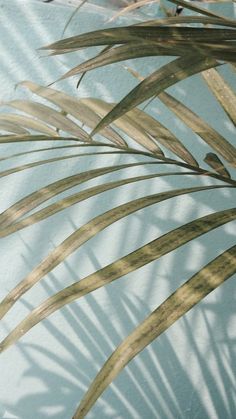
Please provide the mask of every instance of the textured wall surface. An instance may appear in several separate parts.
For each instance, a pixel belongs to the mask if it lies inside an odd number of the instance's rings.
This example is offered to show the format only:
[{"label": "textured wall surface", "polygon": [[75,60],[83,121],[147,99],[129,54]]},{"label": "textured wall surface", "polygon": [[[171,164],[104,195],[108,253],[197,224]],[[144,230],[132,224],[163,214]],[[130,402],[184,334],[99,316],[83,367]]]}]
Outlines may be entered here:
[{"label": "textured wall surface", "polygon": [[[37,419],[49,418],[69,419],[90,383],[107,358],[124,337],[175,289],[220,252],[234,244],[236,231],[235,224],[231,223],[213,232],[110,285],[52,315],[48,320],[38,325],[17,344],[0,356],[0,418]],[[87,418],[152,419],[234,419],[236,410],[235,353],[236,332],[235,299],[235,283],[232,279],[208,297],[171,328],[130,364],[104,394],[89,414]],[[88,242],[46,277],[19,301],[2,322],[1,338],[36,305],[57,291],[175,227],[218,209],[233,208],[235,193],[225,190],[188,195],[150,207],[116,223]],[[43,3],[39,0],[0,0],[0,51],[1,55],[0,76],[0,101],[5,102],[17,97],[30,97],[23,89],[14,87],[20,80],[30,80],[46,85],[55,80],[75,64],[89,56],[89,50],[79,54],[50,58],[43,57],[36,49],[61,37],[65,24],[72,12],[71,7]],[[172,177],[126,186],[86,201],[1,241],[0,246],[0,297],[2,298],[57,245],[82,224],[116,204],[126,202],[147,192],[154,193],[174,187],[208,184],[210,180],[180,180]],[[132,157],[110,157],[73,159],[24,171],[1,179],[1,211],[23,196],[62,177],[103,165],[137,161]],[[136,83],[120,63],[88,74],[77,93],[75,78],[56,85],[75,95],[100,97],[112,101],[121,99]],[[235,130],[198,75],[189,80],[184,81],[169,90],[203,117],[230,140],[235,143]],[[149,110],[177,134],[190,149],[202,160],[208,148],[182,124],[160,102],[156,101]],[[66,31],[67,36],[103,27],[112,14],[99,5],[93,8],[85,6]],[[143,74],[148,74],[155,65],[161,65],[163,60],[151,59],[133,61],[132,66]],[[40,156],[18,157],[15,161],[1,162],[1,170],[45,157],[44,151]],[[1,156],[28,149],[28,144],[1,146]],[[228,68],[221,68],[221,72],[228,78],[230,84],[235,85],[235,76]],[[140,169],[133,168],[123,172],[122,176],[140,174]],[[98,179],[73,189],[77,191],[99,183]],[[232,15],[234,11],[231,6],[223,5],[228,15]],[[121,178],[119,174],[103,176],[108,180]],[[131,18],[123,17],[117,24],[128,24]],[[48,157],[59,156],[62,151],[50,151]],[[143,16],[138,10],[133,19],[134,23]],[[143,174],[151,172],[152,168],[142,168]]]}]

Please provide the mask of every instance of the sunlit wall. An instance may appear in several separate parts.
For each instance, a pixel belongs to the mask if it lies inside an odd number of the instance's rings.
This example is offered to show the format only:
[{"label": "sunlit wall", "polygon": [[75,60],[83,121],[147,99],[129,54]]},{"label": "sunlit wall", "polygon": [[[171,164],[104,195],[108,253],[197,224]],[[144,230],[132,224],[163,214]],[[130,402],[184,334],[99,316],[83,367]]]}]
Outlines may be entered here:
[{"label": "sunlit wall", "polygon": [[[24,419],[69,419],[98,370],[123,338],[173,291],[215,256],[235,243],[235,224],[231,223],[165,256],[155,263],[148,265],[52,315],[49,319],[38,325],[17,344],[0,356],[0,417]],[[210,295],[137,357],[109,388],[88,415],[88,418],[143,419],[234,419],[236,410],[235,353],[236,331],[235,302],[235,283],[233,278]],[[233,206],[235,195],[229,188],[175,198],[147,208],[108,227],[70,256],[22,298],[2,321],[1,338],[35,306],[57,291],[176,227],[201,216]],[[75,64],[90,56],[91,51],[48,58],[36,49],[60,38],[73,9],[60,4],[44,3],[39,0],[0,0],[0,97],[3,111],[7,110],[5,103],[17,97],[31,97],[24,89],[15,85],[22,80],[29,80],[46,85],[56,80]],[[166,177],[126,186],[90,199],[55,215],[49,219],[0,241],[0,295],[1,299],[54,248],[76,229],[92,218],[114,206],[145,195],[175,188],[210,184],[210,180],[184,179]],[[72,159],[23,171],[1,179],[1,212],[25,195],[64,176],[69,176],[80,171],[117,163],[139,161],[140,157],[122,156],[92,156]],[[77,92],[77,79],[73,78],[55,85],[78,97],[89,96],[101,97],[109,101],[119,101],[137,82],[120,63],[110,67],[99,69],[88,74]],[[185,80],[169,90],[204,118],[230,141],[235,142],[235,129],[199,76],[195,76],[190,80]],[[114,13],[103,7],[102,0],[95,6],[84,6],[72,20],[64,36],[68,36],[106,26],[134,23],[150,15],[160,13],[157,4],[115,21],[108,23]],[[154,116],[171,129],[201,161],[209,150],[207,146],[170,112],[157,99],[148,109]],[[74,152],[57,150],[1,162],[1,171],[24,163]],[[127,63],[143,75],[149,74],[154,67],[163,64],[163,59],[151,58]],[[1,157],[29,149],[26,143],[18,146],[10,145],[1,146]],[[152,173],[153,167],[124,169],[122,176]],[[225,75],[231,85],[235,85],[235,74],[223,66],[219,71]],[[214,8],[232,16],[234,6],[225,4]],[[97,179],[75,188],[75,192],[100,183]],[[108,180],[119,179],[121,175],[117,173],[101,178]],[[61,197],[66,196],[71,192],[64,192]],[[40,146],[30,145],[32,149]]]}]

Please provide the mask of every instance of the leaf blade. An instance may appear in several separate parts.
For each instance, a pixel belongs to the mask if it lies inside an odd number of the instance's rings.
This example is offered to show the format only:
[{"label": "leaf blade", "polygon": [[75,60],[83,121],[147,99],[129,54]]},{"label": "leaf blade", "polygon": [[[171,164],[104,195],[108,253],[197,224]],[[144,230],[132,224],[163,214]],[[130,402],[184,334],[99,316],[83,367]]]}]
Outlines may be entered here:
[{"label": "leaf blade", "polygon": [[190,165],[198,167],[198,164],[195,158],[173,133],[158,121],[138,108],[134,108],[136,109],[131,110],[127,115],[132,118],[138,120],[140,125],[159,143],[160,143],[174,154]]},{"label": "leaf blade", "polygon": [[222,176],[227,177],[230,179],[231,178],[230,174],[222,162],[219,158],[215,153],[207,153],[204,160],[206,163],[218,173]]},{"label": "leaf blade", "polygon": [[94,187],[82,191],[60,200],[34,213],[33,215],[29,216],[2,229],[0,229],[0,237],[5,237],[8,235],[39,222],[71,206],[87,199],[91,197],[99,194],[105,191],[129,184],[135,182],[151,179],[156,177],[171,176],[179,176],[198,175],[194,172],[167,172],[163,173],[157,173],[150,175],[145,175],[107,183]]},{"label": "leaf blade", "polygon": [[[65,112],[71,115],[87,126],[92,129],[99,123],[100,119],[96,113],[91,111],[91,109],[79,100],[63,92],[50,88],[46,88],[34,83],[28,81],[20,82],[20,85],[27,88],[32,92],[58,106]],[[100,133],[112,142],[121,146],[126,146],[125,142],[120,135],[113,130],[109,127],[107,127]]]},{"label": "leaf blade", "polygon": [[157,97],[173,112],[194,132],[201,137],[203,141],[209,145],[212,149],[218,153],[227,161],[233,166],[236,167],[236,148],[206,122],[190,109],[181,102],[171,95],[165,92],[163,92]]},{"label": "leaf blade", "polygon": [[202,77],[206,82],[211,91],[225,111],[235,126],[236,126],[236,96],[232,89],[231,89],[229,85],[219,73],[217,70],[212,68],[202,72]]},{"label": "leaf blade", "polygon": [[[83,296],[101,287],[106,285],[119,278],[155,260],[188,242],[216,228],[236,219],[236,208],[222,211],[202,217],[176,229],[158,238],[129,254],[81,280],[73,284],[51,297],[35,309],[0,343],[0,352],[2,352],[14,343],[28,331],[42,320],[57,310]],[[2,318],[14,303],[14,299],[5,298],[0,305],[0,317]],[[16,294],[16,298],[20,294]]]},{"label": "leaf blade", "polygon": [[[114,125],[121,130],[136,142],[150,152],[156,155],[160,156],[164,155],[162,151],[155,141],[151,138],[139,123],[139,121],[135,120],[126,114],[120,118],[114,121]],[[81,99],[81,102],[86,105],[94,111],[97,112],[103,119],[111,110],[114,105],[103,101],[99,99],[89,98]]]},{"label": "leaf blade", "polygon": [[103,167],[102,168],[90,170],[86,172],[78,173],[74,175],[64,178],[52,183],[45,186],[21,199],[6,210],[0,215],[0,227],[4,228],[33,209],[44,202],[60,193],[65,191],[73,187],[92,179],[102,175],[127,168],[149,164],[155,164],[151,162],[144,162],[142,163],[132,163],[120,165]]},{"label": "leaf blade", "polygon": [[234,246],[216,258],[203,268],[189,280],[180,287],[163,303],[148,316],[118,347],[112,354],[106,362],[93,381],[81,402],[72,419],[81,419],[88,413],[95,402],[128,363],[139,353],[193,307],[197,304],[211,292],[232,276],[236,271],[236,246]]},{"label": "leaf blade", "polygon": [[151,97],[160,93],[167,88],[173,85],[178,81],[183,80],[191,75],[193,75],[206,69],[218,65],[217,61],[207,58],[204,59],[200,56],[195,55],[182,58],[182,57],[175,60],[164,66],[150,75],[135,88],[124,98],[111,111],[98,125],[95,129],[92,134],[93,135],[109,124]]},{"label": "leaf blade", "polygon": [[35,119],[30,118],[22,115],[12,114],[0,114],[0,122],[1,120],[5,121],[12,122],[18,125],[20,124],[22,126],[26,128],[32,129],[46,135],[57,136],[57,132],[45,124]]},{"label": "leaf blade", "polygon": [[71,120],[66,117],[59,112],[43,104],[30,101],[22,100],[14,100],[4,105],[12,107],[31,115],[36,117],[41,120],[61,130],[69,133],[77,137],[80,137],[80,140],[85,141],[89,141],[89,135],[80,127]]},{"label": "leaf blade", "polygon": [[[58,41],[49,45],[39,48],[42,50],[52,50],[55,54],[60,51],[67,52],[65,51],[71,52],[83,48],[107,45],[126,44],[130,42],[154,41],[158,40],[162,41],[173,40],[173,39],[183,41],[190,38],[192,42],[201,42],[214,41],[216,42],[226,40],[228,41],[235,40],[236,35],[234,29],[204,28],[185,27],[157,26],[132,25],[116,28],[111,28],[100,30],[90,32]],[[236,21],[231,21],[234,26]]]}]

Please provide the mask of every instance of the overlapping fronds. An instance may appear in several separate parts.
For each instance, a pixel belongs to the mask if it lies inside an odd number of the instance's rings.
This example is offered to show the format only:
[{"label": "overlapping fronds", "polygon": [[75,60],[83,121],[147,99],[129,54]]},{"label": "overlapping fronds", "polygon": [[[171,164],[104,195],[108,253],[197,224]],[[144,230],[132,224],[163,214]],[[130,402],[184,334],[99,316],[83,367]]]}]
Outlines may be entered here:
[{"label": "overlapping fronds", "polygon": [[[160,56],[175,57],[172,61],[154,71],[142,81],[117,104],[96,127],[93,133],[99,131],[138,105],[163,91],[176,83],[202,71],[212,69],[225,63],[235,63],[236,51],[236,21],[219,16],[214,16],[209,12],[206,17],[184,16],[183,19],[174,17],[160,19],[142,24],[100,30],[61,40],[42,48],[50,51],[52,55],[64,54],[70,52],[74,52],[92,46],[106,46],[95,57],[75,67],[62,76],[61,79],[81,74],[99,67],[131,59],[152,56]],[[198,27],[189,25],[198,23]]]},{"label": "overlapping fronds", "polygon": [[[63,78],[89,71],[97,67],[132,58],[147,56],[175,56],[174,60],[155,71],[143,80],[118,105],[94,98],[78,99],[55,89],[25,81],[20,84],[49,103],[46,105],[36,101],[15,100],[3,105],[14,109],[14,113],[0,114],[0,143],[42,142],[51,141],[53,146],[14,154],[1,160],[43,151],[69,148],[76,151],[72,155],[44,159],[18,166],[0,172],[0,177],[9,176],[14,173],[65,159],[78,159],[83,156],[113,154],[125,154],[143,156],[143,161],[113,165],[78,173],[51,183],[24,197],[0,214],[0,237],[5,237],[41,221],[78,203],[109,190],[145,180],[167,176],[211,178],[215,181],[209,186],[201,185],[181,188],[144,196],[113,208],[97,216],[75,231],[61,243],[6,295],[0,305],[1,319],[22,296],[70,255],[102,230],[123,218],[145,208],[181,195],[204,193],[212,189],[235,188],[236,182],[232,175],[236,165],[236,149],[230,141],[212,127],[202,118],[173,96],[164,91],[170,86],[199,72],[231,121],[235,124],[236,106],[235,93],[216,68],[224,63],[235,63],[236,41],[236,22],[206,11],[204,16],[186,16],[160,19],[141,25],[97,31],[56,42],[46,47],[56,55],[95,45],[110,46],[95,57],[71,70]],[[236,272],[236,258],[234,246],[217,257],[179,288],[159,307],[117,348],[93,382],[74,417],[83,419],[100,395],[131,359],[202,299]],[[63,306],[132,272],[195,239],[236,219],[236,208],[227,209],[198,218],[159,237],[64,289],[39,305],[0,343],[0,350],[4,351],[38,323]],[[146,100],[156,96],[210,148],[203,161],[199,161],[186,144],[167,127],[137,106]],[[112,172],[122,173],[123,169],[139,166],[140,170],[151,165],[153,170],[151,174],[143,174],[133,177],[127,176],[111,182],[100,181],[98,185],[62,198],[58,194],[87,181]],[[199,7],[184,1],[172,1],[199,12]],[[193,23],[212,25],[207,27],[191,27]],[[52,204],[46,202],[52,197],[56,199]],[[167,171],[160,171],[160,166],[167,167]],[[38,208],[42,203],[47,203],[43,208]],[[178,24],[186,25],[175,27],[178,18]]]}]

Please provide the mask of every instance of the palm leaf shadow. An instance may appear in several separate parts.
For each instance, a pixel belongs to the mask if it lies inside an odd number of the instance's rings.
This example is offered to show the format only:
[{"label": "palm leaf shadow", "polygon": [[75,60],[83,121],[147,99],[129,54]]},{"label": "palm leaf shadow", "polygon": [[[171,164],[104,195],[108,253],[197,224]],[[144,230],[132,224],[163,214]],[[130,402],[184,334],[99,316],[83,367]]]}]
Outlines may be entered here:
[{"label": "palm leaf shadow", "polygon": [[[72,415],[77,403],[99,368],[117,344],[139,323],[149,314],[146,298],[141,299],[123,291],[117,292],[117,287],[108,286],[106,290],[106,300],[109,307],[113,307],[115,312],[112,318],[107,317],[107,308],[100,304],[98,298],[92,294],[85,298],[85,308],[76,303],[62,309],[63,326],[52,318],[43,322],[43,336],[51,335],[56,344],[50,345],[31,343],[30,333],[28,342],[17,344],[19,352],[28,364],[22,378],[22,383],[37,379],[42,383],[43,391],[29,393],[23,397],[14,405],[3,406],[15,416],[30,419],[34,408],[34,418],[38,419],[47,414],[51,418],[63,419]],[[168,331],[156,341],[124,370],[95,406],[88,417],[124,417],[131,419],[135,416],[141,418],[148,414],[148,418],[166,419],[180,417],[184,414],[186,418],[208,417],[208,412],[195,388],[189,373],[182,365],[181,354],[176,351],[171,335]],[[205,356],[199,348],[197,337],[193,332],[195,318],[203,315],[205,324],[208,329],[207,311],[209,303],[202,302],[201,308],[197,308],[190,321],[185,317],[182,321],[186,342],[191,348],[191,356],[204,378],[204,383],[210,394],[211,403],[218,413],[223,414],[227,417],[235,406],[232,397],[233,385],[228,376],[228,371],[221,367],[219,373],[222,381],[230,390],[225,399],[225,392],[216,385],[212,371]],[[52,272],[43,286],[45,292],[50,295],[63,285]],[[215,344],[216,338],[210,333],[209,346],[212,356],[219,362],[219,346]],[[92,249],[86,252],[96,270],[101,266]],[[64,262],[68,277],[73,278],[77,276],[70,263]],[[25,299],[20,301],[28,311],[32,310],[32,305]],[[231,340],[227,339],[223,343],[225,351],[230,351]],[[221,319],[221,331],[225,329],[228,323],[228,318]],[[76,333],[76,339],[68,339],[68,333],[71,329]],[[236,358],[232,356],[230,365],[233,370]],[[91,311],[96,317],[96,325],[90,315]],[[232,303],[231,310],[233,315],[234,308]],[[233,295],[229,291],[228,298]],[[63,347],[63,353],[58,349]]]}]

